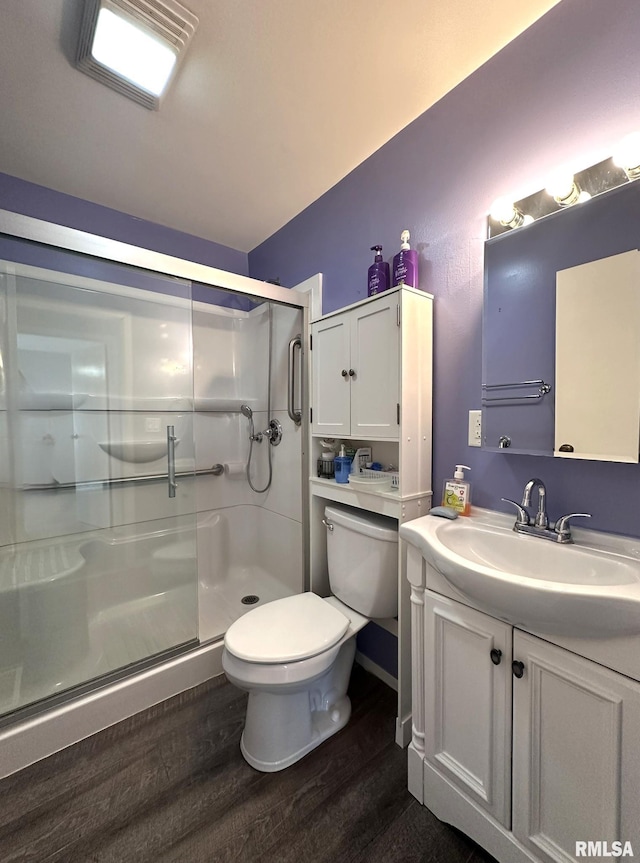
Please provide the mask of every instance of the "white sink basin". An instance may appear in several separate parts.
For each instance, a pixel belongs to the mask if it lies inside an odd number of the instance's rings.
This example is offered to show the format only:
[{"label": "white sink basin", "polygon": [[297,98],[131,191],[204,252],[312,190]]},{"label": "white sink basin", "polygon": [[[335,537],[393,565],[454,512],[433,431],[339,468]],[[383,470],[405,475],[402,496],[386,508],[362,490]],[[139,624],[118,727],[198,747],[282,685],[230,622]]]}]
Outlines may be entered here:
[{"label": "white sink basin", "polygon": [[419,549],[425,559],[455,590],[477,607],[515,625],[545,633],[584,637],[607,637],[640,633],[640,541],[583,530],[574,531],[575,544],[562,544],[516,533],[512,530],[514,517],[488,511],[479,510],[470,517],[449,520],[433,516],[425,516],[400,526],[400,537]]}]

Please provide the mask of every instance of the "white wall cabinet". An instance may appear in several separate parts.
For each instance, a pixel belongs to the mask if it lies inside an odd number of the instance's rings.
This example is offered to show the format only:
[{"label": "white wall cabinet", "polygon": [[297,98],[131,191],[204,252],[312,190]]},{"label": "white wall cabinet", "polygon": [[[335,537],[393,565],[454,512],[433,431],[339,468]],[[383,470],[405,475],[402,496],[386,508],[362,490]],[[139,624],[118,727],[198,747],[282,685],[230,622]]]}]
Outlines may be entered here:
[{"label": "white wall cabinet", "polygon": [[576,841],[598,841],[611,851],[615,842],[630,842],[633,849],[640,848],[640,823],[637,816],[640,791],[640,684],[619,673],[425,588],[425,565],[416,549],[409,548],[408,570],[412,584],[413,700],[413,732],[409,755],[409,790],[440,818],[465,832],[503,863],[566,863],[576,859]]},{"label": "white wall cabinet", "polygon": [[333,437],[366,437],[398,439],[400,424],[400,312],[401,294],[395,291],[385,293],[350,310],[324,318],[312,325],[312,364],[313,398],[312,433]]},{"label": "white wall cabinet", "polygon": [[[322,522],[326,502],[336,502],[394,518],[400,523],[426,514],[431,506],[432,396],[432,295],[410,288],[396,288],[320,318],[311,324],[311,437],[309,443],[312,468],[321,452],[320,441],[326,437],[347,441],[352,447],[371,446],[373,459],[396,467],[399,475],[398,488],[387,492],[363,491],[331,479],[310,476],[310,587],[321,596],[330,595],[326,551],[326,530]],[[399,598],[398,620],[375,621],[398,637],[398,717],[396,741],[405,747],[411,738],[411,668],[409,586],[403,577],[405,545],[400,540],[398,554]],[[396,684],[380,668],[367,665],[389,683]]]}]

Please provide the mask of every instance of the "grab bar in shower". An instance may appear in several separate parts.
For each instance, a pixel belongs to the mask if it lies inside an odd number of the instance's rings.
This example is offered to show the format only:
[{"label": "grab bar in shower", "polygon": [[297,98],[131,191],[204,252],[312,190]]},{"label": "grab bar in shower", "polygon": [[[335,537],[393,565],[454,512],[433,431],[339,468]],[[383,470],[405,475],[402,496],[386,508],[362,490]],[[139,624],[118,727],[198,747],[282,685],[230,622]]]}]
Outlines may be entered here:
[{"label": "grab bar in shower", "polygon": [[176,489],[177,485],[176,480],[175,457],[175,444],[176,442],[175,429],[173,425],[167,425],[167,453],[168,475],[168,498],[174,498],[176,494]]},{"label": "grab bar in shower", "polygon": [[302,421],[302,410],[296,410],[294,406],[295,396],[295,364],[294,355],[296,347],[301,353],[301,335],[299,334],[289,341],[288,361],[288,397],[287,404],[288,414],[290,418],[296,425],[300,425]]},{"label": "grab bar in shower", "polygon": [[[118,477],[76,482],[59,482],[44,484],[34,484],[24,487],[24,491],[59,490],[88,489],[98,486],[109,486],[163,481],[167,481],[167,473],[162,474],[151,474],[126,477]],[[223,464],[215,464],[210,468],[179,472],[173,474],[177,478],[186,478],[198,476],[221,476],[225,473]]]}]

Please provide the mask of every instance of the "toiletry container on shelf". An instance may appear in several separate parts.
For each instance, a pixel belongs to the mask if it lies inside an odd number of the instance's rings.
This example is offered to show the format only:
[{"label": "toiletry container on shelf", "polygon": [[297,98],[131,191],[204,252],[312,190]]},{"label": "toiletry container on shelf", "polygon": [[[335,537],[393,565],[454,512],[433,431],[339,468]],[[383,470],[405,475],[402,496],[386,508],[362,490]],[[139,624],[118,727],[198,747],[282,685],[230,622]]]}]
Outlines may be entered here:
[{"label": "toiletry container on shelf", "polygon": [[344,484],[349,482],[349,477],[351,466],[351,459],[345,454],[345,446],[341,445],[340,454],[334,459],[335,471],[335,478],[336,482]]},{"label": "toiletry container on shelf", "polygon": [[390,286],[390,271],[389,264],[383,260],[382,253],[382,245],[376,245],[371,247],[371,251],[375,251],[374,262],[369,268],[368,273],[368,296],[376,295],[387,290]]},{"label": "toiletry container on shelf", "polygon": [[401,235],[401,247],[399,252],[394,256],[393,263],[393,287],[403,285],[414,288],[418,288],[418,255],[417,250],[411,250],[409,244],[410,234],[408,230],[404,230]]},{"label": "toiletry container on shelf", "polygon": [[347,723],[351,709],[347,691],[355,650],[355,635],[373,617],[392,617],[397,613],[398,545],[396,521],[381,516],[337,506],[326,506],[325,517],[330,587],[334,595],[324,599],[310,592],[273,601],[250,611],[230,626],[225,637],[223,667],[230,682],[249,692],[246,721],[240,749],[250,765],[264,772],[278,771],[294,763]]}]

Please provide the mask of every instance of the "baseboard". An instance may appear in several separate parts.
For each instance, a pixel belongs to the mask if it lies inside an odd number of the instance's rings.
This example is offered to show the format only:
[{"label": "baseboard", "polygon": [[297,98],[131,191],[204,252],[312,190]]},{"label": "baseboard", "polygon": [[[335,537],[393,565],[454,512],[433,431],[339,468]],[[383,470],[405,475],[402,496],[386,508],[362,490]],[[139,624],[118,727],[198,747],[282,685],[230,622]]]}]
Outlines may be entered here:
[{"label": "baseboard", "polygon": [[365,655],[358,651],[355,653],[355,660],[363,668],[381,680],[396,692],[398,691],[398,683],[397,679],[384,669]]},{"label": "baseboard", "polygon": [[397,717],[396,722],[396,744],[402,748],[406,748],[411,743],[412,737],[412,715],[410,712],[409,715],[403,718]]}]

